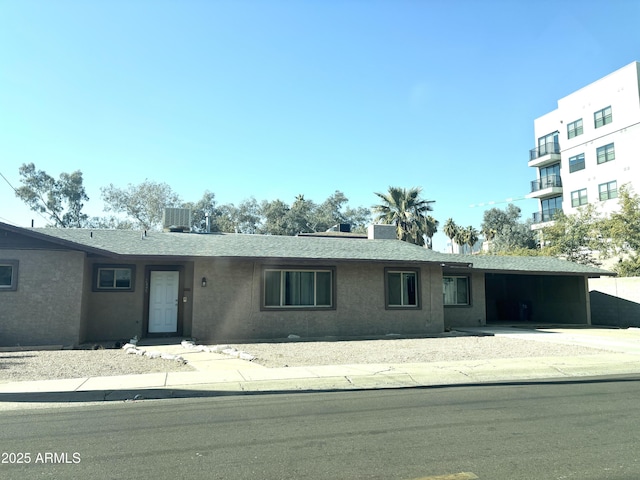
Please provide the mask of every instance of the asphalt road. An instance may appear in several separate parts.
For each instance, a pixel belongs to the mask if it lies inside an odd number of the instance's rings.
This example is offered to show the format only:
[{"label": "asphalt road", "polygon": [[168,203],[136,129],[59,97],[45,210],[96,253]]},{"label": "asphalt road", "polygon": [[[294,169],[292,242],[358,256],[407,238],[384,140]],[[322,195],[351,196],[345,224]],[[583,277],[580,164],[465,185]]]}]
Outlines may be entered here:
[{"label": "asphalt road", "polygon": [[348,392],[279,394],[146,401],[0,412],[0,479],[54,478],[59,479],[147,479],[411,479],[458,474],[450,479],[512,480],[517,479],[640,479],[640,378],[608,378],[575,381]]}]

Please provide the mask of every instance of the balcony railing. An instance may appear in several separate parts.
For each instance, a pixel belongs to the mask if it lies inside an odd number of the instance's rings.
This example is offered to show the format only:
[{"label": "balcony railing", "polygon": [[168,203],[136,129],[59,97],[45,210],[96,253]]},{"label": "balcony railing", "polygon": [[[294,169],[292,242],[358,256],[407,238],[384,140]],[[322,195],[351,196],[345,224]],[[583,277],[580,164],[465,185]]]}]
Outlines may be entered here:
[{"label": "balcony railing", "polygon": [[530,161],[546,155],[554,153],[559,155],[560,151],[560,147],[558,143],[550,142],[530,150]]},{"label": "balcony railing", "polygon": [[552,209],[544,210],[540,212],[533,212],[533,223],[538,223],[547,222],[553,220],[553,215],[562,210],[559,208],[554,208]]},{"label": "balcony railing", "polygon": [[555,174],[551,174],[538,179],[531,182],[531,192],[535,192],[543,189],[555,187],[562,187],[562,183],[560,175]]}]

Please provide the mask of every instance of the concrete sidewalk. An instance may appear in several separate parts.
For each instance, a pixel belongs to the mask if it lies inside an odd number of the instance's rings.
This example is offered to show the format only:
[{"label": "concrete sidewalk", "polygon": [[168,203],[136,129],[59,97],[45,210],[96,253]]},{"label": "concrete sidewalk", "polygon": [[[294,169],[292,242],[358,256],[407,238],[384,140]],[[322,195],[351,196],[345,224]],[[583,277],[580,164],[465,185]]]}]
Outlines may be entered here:
[{"label": "concrete sidewalk", "polygon": [[151,350],[180,356],[186,359],[195,371],[179,373],[175,372],[8,383],[0,385],[0,408],[10,408],[10,404],[32,404],[190,397],[245,393],[370,389],[470,384],[559,378],[568,379],[596,376],[640,373],[640,330],[562,329],[525,330],[514,328],[496,328],[481,327],[467,330],[486,335],[495,335],[590,346],[603,349],[603,353],[579,356],[469,360],[448,362],[390,364],[361,364],[330,366],[267,368],[248,361],[217,353],[189,350],[180,345],[158,345],[142,347]]}]

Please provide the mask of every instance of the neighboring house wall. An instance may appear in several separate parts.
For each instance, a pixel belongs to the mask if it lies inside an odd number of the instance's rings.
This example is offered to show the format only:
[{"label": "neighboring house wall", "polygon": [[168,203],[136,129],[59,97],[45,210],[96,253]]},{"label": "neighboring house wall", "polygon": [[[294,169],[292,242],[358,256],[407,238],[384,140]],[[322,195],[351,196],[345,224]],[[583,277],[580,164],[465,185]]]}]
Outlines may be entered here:
[{"label": "neighboring house wall", "polygon": [[591,308],[592,325],[605,325],[625,327],[633,326],[640,327],[640,277],[624,277],[620,278],[595,278],[589,280],[589,292]]},{"label": "neighboring house wall", "polygon": [[[486,301],[484,273],[480,272],[466,273],[469,278],[471,294],[470,297],[470,304],[465,306],[456,306],[444,305],[444,320],[445,328],[464,327],[486,325]],[[461,273],[454,272],[444,273],[445,276],[449,274],[461,275]]]},{"label": "neighboring house wall", "polygon": [[15,250],[3,249],[0,256],[4,259],[18,260],[18,282],[16,291],[0,291],[0,346],[53,344],[76,345],[81,341],[79,337],[82,312],[82,299],[84,287],[84,253],[75,251]]},{"label": "neighboring house wall", "polygon": [[[417,333],[440,332],[443,328],[443,316],[441,304],[441,275],[434,267],[419,266],[420,308],[385,309],[385,265],[380,263],[336,262],[279,262],[275,265],[261,262],[218,260],[201,260],[195,265],[195,278],[205,277],[209,280],[206,288],[195,286],[194,295],[193,336],[198,339],[217,340],[237,338],[282,338],[292,334],[304,337],[365,335],[382,335],[392,333]],[[284,309],[270,310],[262,307],[263,297],[263,269],[265,267],[323,267],[334,268],[335,295],[334,308],[322,309]]]}]

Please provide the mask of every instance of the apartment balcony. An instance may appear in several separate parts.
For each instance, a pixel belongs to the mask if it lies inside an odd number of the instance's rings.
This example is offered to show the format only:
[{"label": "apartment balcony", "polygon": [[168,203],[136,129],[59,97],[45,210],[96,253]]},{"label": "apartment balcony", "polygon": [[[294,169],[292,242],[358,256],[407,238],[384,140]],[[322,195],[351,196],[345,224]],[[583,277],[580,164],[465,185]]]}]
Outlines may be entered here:
[{"label": "apartment balcony", "polygon": [[560,147],[558,143],[551,142],[530,150],[530,158],[528,164],[529,167],[542,167],[559,162],[561,158],[560,151]]},{"label": "apartment balcony", "polygon": [[562,183],[560,175],[553,174],[551,175],[545,176],[531,182],[531,188],[530,193],[525,196],[528,198],[538,198],[538,199],[562,194]]},{"label": "apartment balcony", "polygon": [[533,213],[533,224],[535,225],[553,221],[553,218],[556,212],[563,211],[559,208],[555,208],[553,209],[544,210],[542,211]]}]

